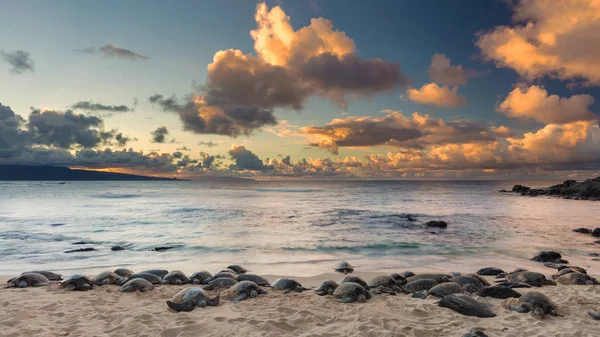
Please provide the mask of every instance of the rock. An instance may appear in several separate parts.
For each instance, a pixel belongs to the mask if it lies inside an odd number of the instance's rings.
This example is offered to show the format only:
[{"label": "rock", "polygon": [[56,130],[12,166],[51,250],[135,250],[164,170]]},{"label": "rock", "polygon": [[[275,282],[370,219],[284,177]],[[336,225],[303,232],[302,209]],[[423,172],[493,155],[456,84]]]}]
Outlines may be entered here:
[{"label": "rock", "polygon": [[538,254],[531,258],[531,260],[538,262],[544,262],[563,263],[568,263],[568,261],[564,260],[561,255],[560,253],[553,251],[542,251],[538,253]]},{"label": "rock", "polygon": [[412,221],[410,222],[416,221],[418,221],[409,214],[407,215],[405,216],[407,217],[405,217],[407,221]]},{"label": "rock", "polygon": [[594,241],[594,244],[600,244],[600,240],[596,240],[598,241]]},{"label": "rock", "polygon": [[111,248],[112,251],[116,251],[125,250],[125,248],[119,245],[116,245],[112,247]]},{"label": "rock", "polygon": [[66,224],[62,223],[57,223],[53,224],[50,224],[50,226],[55,227],[59,226],[63,226]]},{"label": "rock", "polygon": [[177,247],[171,246],[160,246],[156,247],[150,250],[151,251],[164,251],[176,248]]},{"label": "rock", "polygon": [[65,253],[69,253],[82,252],[96,251],[96,249],[91,247],[86,247],[88,248],[83,248],[71,250],[65,251]]},{"label": "rock", "polygon": [[443,221],[429,221],[425,223],[425,226],[430,227],[441,228],[445,228],[448,226],[447,222]]},{"label": "rock", "polygon": [[595,228],[591,233],[592,236],[596,237],[600,237],[600,228]]},{"label": "rock", "polygon": [[514,185],[512,189],[513,192],[526,192],[531,189],[530,188],[526,186],[520,185]]},{"label": "rock", "polygon": [[568,180],[560,184],[548,187],[549,188],[534,189],[521,185],[515,185],[512,190],[512,191],[524,196],[549,195],[567,199],[580,200],[600,200],[600,177],[591,179],[581,182],[577,182],[573,180]]},{"label": "rock", "polygon": [[578,228],[571,230],[574,232],[586,234],[588,234],[592,233],[592,230],[587,228],[585,228],[581,227],[583,228]]},{"label": "rock", "polygon": [[504,271],[498,268],[494,267],[486,267],[488,268],[483,268],[477,271],[478,276],[479,275],[488,276],[495,276],[499,274],[504,273]]},{"label": "rock", "polygon": [[504,189],[503,189],[498,192],[503,193],[507,193],[510,191],[508,191]]},{"label": "rock", "polygon": [[89,242],[81,241],[76,241],[78,242],[74,242],[71,244],[78,245],[90,244]]}]

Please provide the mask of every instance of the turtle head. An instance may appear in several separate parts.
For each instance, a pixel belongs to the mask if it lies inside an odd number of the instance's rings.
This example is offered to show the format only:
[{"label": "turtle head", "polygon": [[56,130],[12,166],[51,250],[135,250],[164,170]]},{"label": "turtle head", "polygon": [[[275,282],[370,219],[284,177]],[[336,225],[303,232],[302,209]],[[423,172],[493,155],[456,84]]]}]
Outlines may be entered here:
[{"label": "turtle head", "polygon": [[544,310],[540,307],[535,307],[531,313],[531,315],[535,318],[539,320],[541,320],[544,318],[545,314]]},{"label": "turtle head", "polygon": [[119,277],[115,280],[115,284],[119,286],[123,285],[125,282],[127,278],[123,277]]},{"label": "turtle head", "polygon": [[217,306],[220,300],[220,294],[218,295],[209,301],[208,304],[210,306]]}]

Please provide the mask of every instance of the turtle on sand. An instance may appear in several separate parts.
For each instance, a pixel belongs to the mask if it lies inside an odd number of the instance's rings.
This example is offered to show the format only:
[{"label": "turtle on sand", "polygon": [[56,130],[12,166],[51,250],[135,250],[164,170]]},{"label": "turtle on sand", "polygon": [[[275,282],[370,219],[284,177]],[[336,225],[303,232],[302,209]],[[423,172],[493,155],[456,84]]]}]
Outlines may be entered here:
[{"label": "turtle on sand", "polygon": [[384,293],[388,293],[393,295],[397,292],[401,292],[402,290],[399,283],[395,279],[388,275],[381,275],[372,279],[368,284],[369,288],[373,290],[373,292],[377,294]]},{"label": "turtle on sand", "polygon": [[141,278],[146,280],[153,284],[160,284],[161,282],[161,277],[160,277],[155,274],[144,272],[140,272],[142,273],[136,273],[129,276],[125,282],[137,278]]},{"label": "turtle on sand", "polygon": [[504,272],[503,270],[495,267],[487,267],[485,268],[479,269],[476,273],[476,274],[486,276],[495,276]]},{"label": "turtle on sand", "polygon": [[142,271],[142,273],[146,273],[153,274],[161,278],[165,277],[169,272],[170,271],[159,269],[150,269],[152,270],[148,270]]},{"label": "turtle on sand", "polygon": [[127,278],[134,273],[132,270],[125,268],[121,268],[117,269],[113,272],[119,276]]},{"label": "turtle on sand", "polygon": [[371,298],[371,294],[363,287],[359,284],[351,282],[341,283],[333,292],[333,296],[338,299],[339,302],[344,303],[349,303],[357,301],[360,302],[366,302],[366,300]]},{"label": "turtle on sand", "polygon": [[62,275],[49,271],[29,271],[27,272],[23,272],[21,275],[32,273],[40,274],[46,277],[48,280],[53,281],[58,281],[63,280]]},{"label": "turtle on sand", "polygon": [[215,278],[209,281],[207,285],[203,288],[206,290],[212,290],[224,288],[228,288],[236,284],[237,280],[231,278],[221,277],[219,278]]},{"label": "turtle on sand", "polygon": [[448,308],[467,316],[472,316],[484,318],[487,317],[495,317],[496,315],[487,304],[479,302],[468,295],[462,294],[456,293],[458,294],[452,294],[444,297],[438,302],[439,306]]},{"label": "turtle on sand", "polygon": [[562,271],[562,270],[567,268],[578,272],[580,273],[587,274],[587,272],[584,268],[576,266],[573,266],[561,265],[557,267],[558,271]]},{"label": "turtle on sand", "polygon": [[430,279],[434,280],[438,283],[448,282],[448,281],[450,277],[446,274],[426,273],[422,274],[418,274],[407,278],[407,282],[411,282],[416,280],[425,279]]},{"label": "turtle on sand", "polygon": [[525,271],[513,273],[506,275],[506,279],[511,282],[520,282],[529,284],[533,286],[540,287],[543,285],[556,285],[553,281],[547,279],[543,274],[535,272]]},{"label": "turtle on sand", "polygon": [[367,290],[369,290],[370,289],[366,281],[365,281],[359,277],[355,276],[346,276],[341,282],[340,284],[343,283],[351,282],[359,284],[365,288]]},{"label": "turtle on sand", "polygon": [[344,261],[335,266],[334,270],[337,272],[339,272],[345,274],[351,273],[354,271],[354,267],[348,262]]},{"label": "turtle on sand", "polygon": [[61,283],[61,287],[69,291],[77,290],[86,291],[91,289],[94,285],[93,281],[84,275],[77,274],[73,275]]},{"label": "turtle on sand", "polygon": [[600,320],[600,312],[588,311],[588,314],[592,319],[596,320]]},{"label": "turtle on sand", "polygon": [[136,278],[129,280],[121,287],[120,292],[134,292],[137,290],[141,291],[139,292],[144,292],[151,291],[154,287],[152,283],[145,279],[141,278]]},{"label": "turtle on sand", "polygon": [[94,285],[99,286],[111,284],[115,284],[120,285],[124,283],[126,279],[125,277],[122,277],[113,272],[107,271],[99,274],[95,277],[94,277],[92,281],[93,281]]},{"label": "turtle on sand", "polygon": [[213,276],[214,279],[219,278],[230,278],[236,280],[238,279],[238,274],[234,272],[226,270],[221,270],[223,271],[220,271]]},{"label": "turtle on sand", "polygon": [[236,302],[238,301],[242,301],[248,298],[254,298],[261,294],[267,294],[267,292],[254,282],[250,281],[241,281],[225,291],[221,292],[221,296],[225,299]]},{"label": "turtle on sand", "polygon": [[273,289],[283,291],[283,293],[287,293],[291,291],[301,292],[304,290],[309,290],[308,288],[304,288],[301,284],[293,279],[287,278],[282,278],[275,280],[272,284]]},{"label": "turtle on sand", "polygon": [[513,298],[506,300],[503,304],[507,309],[521,313],[531,312],[531,315],[536,318],[542,320],[546,314],[561,317],[563,316],[557,312],[557,306],[553,303],[542,293],[535,291],[531,291],[524,294],[518,299]]},{"label": "turtle on sand", "polygon": [[8,281],[8,284],[4,287],[8,288],[13,287],[24,288],[29,286],[36,287],[43,286],[47,285],[51,283],[44,275],[37,273],[26,273],[19,276]]},{"label": "turtle on sand", "polygon": [[178,312],[184,311],[187,312],[192,311],[196,306],[200,307],[213,306],[217,306],[220,298],[219,295],[211,299],[208,293],[201,288],[197,287],[188,287],[183,289],[174,295],[171,301],[166,302],[168,306]]},{"label": "turtle on sand", "polygon": [[509,288],[529,288],[533,287],[529,284],[521,282],[499,282],[501,283],[496,283],[494,286]]},{"label": "turtle on sand", "polygon": [[400,275],[407,279],[408,278],[414,276],[415,276],[415,272],[414,274],[412,271],[404,271],[406,272],[402,272]]},{"label": "turtle on sand", "polygon": [[461,337],[490,337],[482,331],[477,329],[472,329],[468,331]]},{"label": "turtle on sand", "polygon": [[484,286],[478,278],[471,276],[466,275],[464,276],[460,276],[449,279],[450,282],[454,282],[459,284],[463,288],[476,291],[484,287]]},{"label": "turtle on sand", "polygon": [[394,274],[390,274],[390,278],[391,277],[395,280],[400,284],[405,284],[406,282],[406,277],[403,276],[397,273],[392,273]]},{"label": "turtle on sand", "polygon": [[210,272],[206,271],[199,271],[201,272],[196,272],[191,275],[190,278],[190,283],[195,284],[207,284],[213,277],[213,276]]},{"label": "turtle on sand", "polygon": [[485,287],[478,290],[476,294],[482,297],[490,297],[498,299],[505,299],[513,297],[518,298],[522,296],[522,294],[516,291],[511,288],[499,286],[491,286],[489,287]]},{"label": "turtle on sand", "polygon": [[162,284],[167,284],[180,285],[184,284],[189,283],[189,278],[182,272],[178,270],[174,270],[165,275],[160,282]]},{"label": "turtle on sand", "polygon": [[231,265],[226,268],[232,270],[237,274],[242,274],[247,273],[247,270],[239,265]]},{"label": "turtle on sand", "polygon": [[439,298],[442,298],[449,295],[457,293],[463,293],[464,291],[462,287],[457,283],[453,282],[447,282],[436,285],[429,290],[428,294]]},{"label": "turtle on sand", "polygon": [[317,295],[321,296],[328,295],[332,295],[336,288],[339,286],[335,281],[331,280],[326,280],[320,283],[320,284],[315,291]]},{"label": "turtle on sand", "polygon": [[407,283],[407,284],[403,286],[404,292],[409,293],[417,292],[422,291],[428,291],[434,287],[435,286],[439,284],[436,280],[430,279],[416,279],[418,280],[411,281]]},{"label": "turtle on sand", "polygon": [[245,273],[238,276],[238,282],[245,281],[251,281],[255,283],[260,286],[270,286],[269,281],[261,276],[253,274],[249,274]]},{"label": "turtle on sand", "polygon": [[575,272],[573,273],[569,273],[561,276],[556,279],[556,283],[562,285],[593,285],[600,284],[598,280],[586,274]]}]

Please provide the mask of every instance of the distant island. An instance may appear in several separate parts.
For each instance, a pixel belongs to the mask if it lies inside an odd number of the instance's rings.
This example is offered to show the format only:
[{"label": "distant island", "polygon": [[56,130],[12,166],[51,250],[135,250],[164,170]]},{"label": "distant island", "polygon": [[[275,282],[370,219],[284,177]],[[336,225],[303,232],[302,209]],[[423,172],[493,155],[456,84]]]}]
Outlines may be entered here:
[{"label": "distant island", "polygon": [[565,181],[561,184],[556,185],[545,188],[532,188],[522,185],[514,185],[511,191],[501,190],[500,192],[508,193],[510,192],[517,193],[522,196],[527,196],[534,197],[547,195],[566,199],[585,200],[600,200],[600,177],[595,177],[597,178],[587,180],[582,182],[578,182],[574,180],[569,180]]},{"label": "distant island", "polygon": [[37,166],[15,165],[0,165],[0,181],[142,181],[146,180],[163,181],[174,181],[180,179],[147,176],[139,175],[108,172],[88,170],[73,169],[63,166]]}]

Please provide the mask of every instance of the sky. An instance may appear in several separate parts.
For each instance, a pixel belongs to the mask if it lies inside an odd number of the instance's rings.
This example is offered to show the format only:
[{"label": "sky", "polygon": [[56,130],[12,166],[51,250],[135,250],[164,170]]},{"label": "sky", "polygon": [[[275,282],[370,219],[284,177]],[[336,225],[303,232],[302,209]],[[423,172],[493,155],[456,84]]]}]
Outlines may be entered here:
[{"label": "sky", "polygon": [[219,176],[240,176],[262,178],[457,179],[554,178],[588,178],[600,172],[600,130],[598,124],[600,72],[600,5],[597,0],[547,0],[495,1],[440,0],[414,1],[303,0],[249,1],[109,1],[97,2],[4,0],[0,5],[0,164],[53,165],[191,178]]}]

